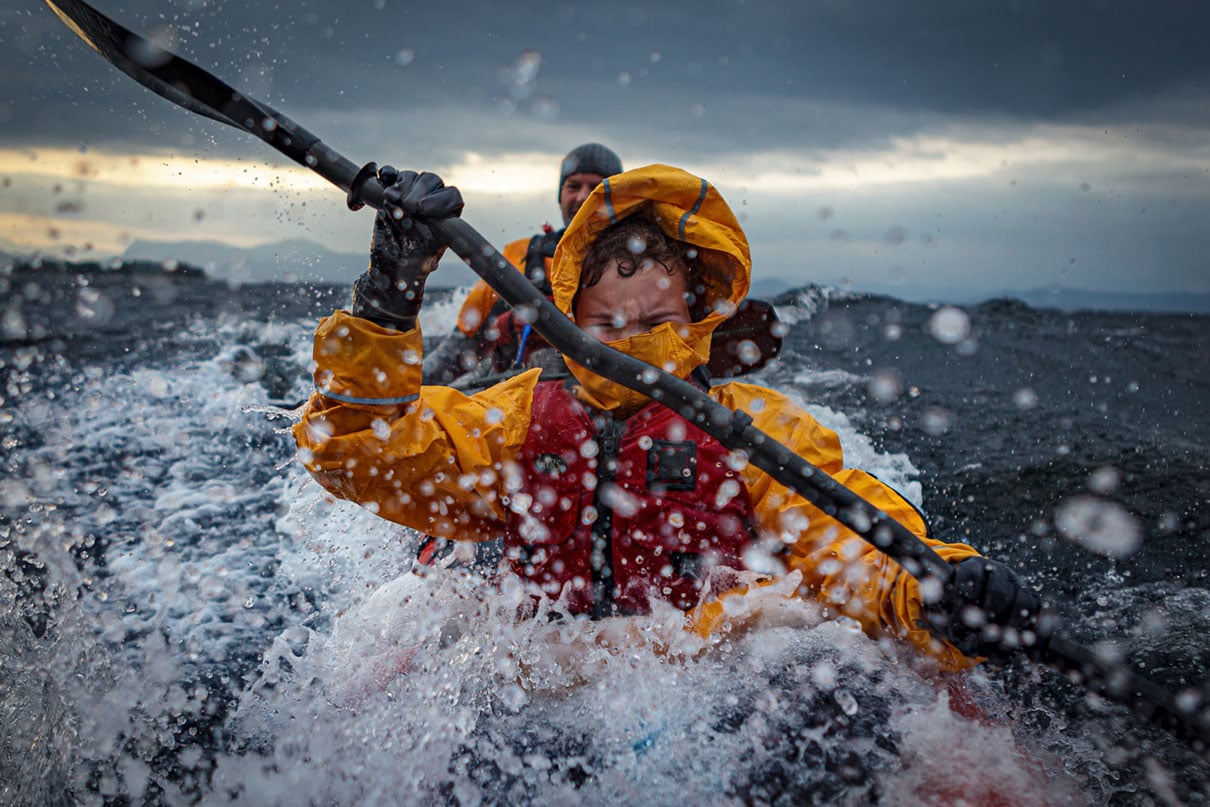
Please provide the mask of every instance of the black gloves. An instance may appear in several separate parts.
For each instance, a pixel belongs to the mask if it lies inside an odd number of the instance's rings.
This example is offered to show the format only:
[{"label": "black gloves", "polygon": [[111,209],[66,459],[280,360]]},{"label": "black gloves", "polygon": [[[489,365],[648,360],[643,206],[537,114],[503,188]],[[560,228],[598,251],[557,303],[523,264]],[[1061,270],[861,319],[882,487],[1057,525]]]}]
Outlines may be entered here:
[{"label": "black gloves", "polygon": [[940,601],[926,607],[926,615],[930,627],[940,636],[949,640],[967,656],[985,656],[997,661],[1004,660],[1014,648],[1031,647],[1042,650],[1048,637],[1047,620],[1040,618],[1042,604],[1038,596],[1025,586],[1009,567],[1001,563],[979,557],[970,557],[955,565],[951,580]]},{"label": "black gloves", "polygon": [[389,210],[378,211],[374,226],[368,270],[355,281],[351,314],[403,332],[415,327],[428,274],[436,269],[445,247],[425,221],[460,216],[464,203],[457,188],[444,186],[442,179],[433,173],[399,172],[389,166],[383,166],[376,174],[385,188],[384,195]]}]

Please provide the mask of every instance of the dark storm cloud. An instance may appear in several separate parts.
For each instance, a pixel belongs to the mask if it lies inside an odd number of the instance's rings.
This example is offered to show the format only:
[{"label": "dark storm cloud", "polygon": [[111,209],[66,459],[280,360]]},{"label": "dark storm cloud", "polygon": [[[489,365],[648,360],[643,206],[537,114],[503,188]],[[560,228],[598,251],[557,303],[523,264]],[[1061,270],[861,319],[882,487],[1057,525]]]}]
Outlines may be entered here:
[{"label": "dark storm cloud", "polygon": [[[1210,4],[1199,2],[892,0],[593,2],[404,2],[400,0],[307,0],[249,3],[239,0],[96,0],[101,10],[301,123],[354,161],[371,159],[453,175],[475,205],[475,220],[492,238],[512,238],[554,214],[544,174],[571,144],[597,139],[614,147],[630,166],[658,160],[699,172],[717,182],[738,210],[762,273],[797,281],[845,278],[859,284],[899,277],[923,285],[1002,287],[1051,283],[1203,290],[1207,244],[1200,222],[1210,217],[1210,175],[1204,154],[1210,131],[1210,51],[1201,40],[1210,26]],[[342,201],[332,195],[303,209],[306,181],[293,174],[272,192],[222,185],[282,160],[253,138],[177,108],[104,63],[40,3],[0,8],[0,150],[7,149],[7,191],[0,195],[1,238],[36,244],[35,233],[79,223],[75,238],[118,243],[134,227],[146,238],[205,237],[247,244],[303,235],[349,253],[363,249],[364,232],[349,230]],[[112,156],[170,152],[140,162],[163,169],[152,192],[131,193],[131,176]],[[46,197],[59,187],[78,188],[80,214],[47,209]],[[85,181],[76,150],[97,152],[94,168],[113,168],[105,181]],[[203,207],[208,215],[183,227],[164,212]],[[827,223],[810,218],[819,208],[836,211]],[[908,233],[902,245],[887,241],[887,232]],[[34,158],[32,149],[68,149]]]},{"label": "dark storm cloud", "polygon": [[[943,116],[1061,120],[1183,89],[1202,94],[1210,71],[1210,51],[1201,40],[1210,18],[1206,3],[1022,2],[771,2],[728,0],[692,3],[404,3],[397,0],[270,3],[98,1],[99,8],[140,33],[156,36],[172,30],[171,49],[296,118],[319,108],[348,112],[371,109],[411,116],[405,131],[442,131],[441,109],[466,106],[511,113],[545,122],[577,123],[619,133],[630,127],[680,138],[686,146],[721,151],[741,146],[834,146],[908,133]],[[163,145],[166,130],[179,133],[183,116],[102,63],[41,5],[0,11],[0,31],[8,45],[0,53],[6,79],[0,118],[6,143],[28,138],[44,143],[137,142]],[[508,82],[508,71],[528,49],[541,54],[541,68],[532,82]],[[195,139],[207,140],[218,127],[190,120]],[[491,142],[492,132],[461,133],[469,141]]]}]

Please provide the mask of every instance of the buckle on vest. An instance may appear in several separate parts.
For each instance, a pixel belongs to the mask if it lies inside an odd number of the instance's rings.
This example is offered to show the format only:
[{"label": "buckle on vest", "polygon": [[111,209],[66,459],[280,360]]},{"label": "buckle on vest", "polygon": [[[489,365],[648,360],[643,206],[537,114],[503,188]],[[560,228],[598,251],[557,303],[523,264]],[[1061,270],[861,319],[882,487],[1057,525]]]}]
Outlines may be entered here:
[{"label": "buckle on vest", "polygon": [[669,557],[675,575],[680,578],[688,580],[702,580],[702,557],[699,553],[681,552],[672,552]]},{"label": "buckle on vest", "polygon": [[697,484],[696,462],[697,444],[691,441],[654,440],[652,446],[648,451],[647,474],[647,486],[649,490],[694,491]]},{"label": "buckle on vest", "polygon": [[533,462],[534,471],[553,476],[557,476],[566,471],[568,466],[566,461],[560,454],[554,453],[543,453],[535,456]]}]

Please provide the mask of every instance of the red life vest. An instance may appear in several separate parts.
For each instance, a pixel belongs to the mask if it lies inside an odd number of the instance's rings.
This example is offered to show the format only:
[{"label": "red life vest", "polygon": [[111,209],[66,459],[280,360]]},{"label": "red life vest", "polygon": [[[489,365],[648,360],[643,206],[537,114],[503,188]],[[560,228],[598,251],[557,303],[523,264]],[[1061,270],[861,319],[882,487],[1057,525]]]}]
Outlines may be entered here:
[{"label": "red life vest", "polygon": [[509,518],[504,539],[504,554],[513,570],[553,599],[564,595],[571,613],[601,615],[648,613],[652,599],[662,599],[684,610],[694,607],[714,570],[742,569],[744,549],[756,538],[751,498],[738,470],[731,467],[727,448],[661,403],[651,402],[625,421],[590,415],[561,381],[540,382],[535,389],[531,426],[515,466],[507,472]]}]

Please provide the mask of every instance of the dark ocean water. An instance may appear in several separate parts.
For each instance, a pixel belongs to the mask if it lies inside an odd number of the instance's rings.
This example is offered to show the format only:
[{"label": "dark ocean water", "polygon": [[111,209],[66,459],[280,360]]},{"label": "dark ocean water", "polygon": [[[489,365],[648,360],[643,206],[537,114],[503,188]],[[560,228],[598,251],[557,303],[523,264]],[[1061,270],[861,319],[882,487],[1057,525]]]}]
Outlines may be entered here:
[{"label": "dark ocean water", "polygon": [[[348,289],[268,285],[233,288],[189,271],[148,266],[117,271],[35,269],[0,277],[0,801],[7,803],[601,803],[607,801],[774,803],[994,803],[1197,804],[1210,802],[1206,754],[1049,670],[1021,661],[949,681],[891,643],[874,642],[804,606],[776,606],[756,629],[706,648],[683,646],[665,613],[618,628],[510,620],[511,594],[452,569],[421,576],[409,572],[417,536],[322,494],[293,459],[289,411],[309,390],[310,335],[317,317],[346,302]],[[963,540],[1015,566],[1063,614],[1071,634],[1106,658],[1127,663],[1195,705],[1210,683],[1210,514],[1209,316],[1041,311],[1007,299],[959,309],[811,288],[774,300],[790,329],[781,357],[751,380],[789,392],[842,437],[849,457],[918,501],[938,536]],[[434,291],[425,312],[426,335],[449,331],[457,296]]]}]

